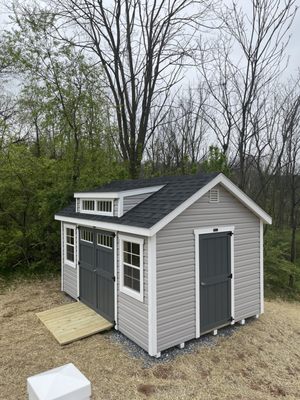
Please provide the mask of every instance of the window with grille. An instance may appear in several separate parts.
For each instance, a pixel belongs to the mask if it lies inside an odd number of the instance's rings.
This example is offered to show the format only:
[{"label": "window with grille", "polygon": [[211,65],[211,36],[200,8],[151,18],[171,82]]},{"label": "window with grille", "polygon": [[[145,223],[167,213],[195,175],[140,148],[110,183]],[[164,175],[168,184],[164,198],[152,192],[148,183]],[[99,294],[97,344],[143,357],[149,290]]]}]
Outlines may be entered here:
[{"label": "window with grille", "polygon": [[121,238],[121,255],[120,259],[121,263],[121,291],[137,299],[138,300],[143,301],[143,240],[141,239]]},{"label": "window with grille", "polygon": [[80,211],[84,213],[88,213],[95,214],[112,216],[113,214],[113,200],[109,199],[110,200],[96,199],[81,199],[81,207],[79,207]]},{"label": "window with grille", "polygon": [[87,242],[93,243],[94,238],[93,237],[93,232],[89,230],[83,229],[81,229],[80,232],[80,239]]},{"label": "window with grille", "polygon": [[108,213],[111,213],[112,209],[112,201],[108,201],[100,200],[101,201],[97,201],[97,211]]},{"label": "window with grille", "polygon": [[113,237],[105,234],[99,234],[101,233],[97,234],[97,244],[100,246],[112,249],[113,247]]},{"label": "window with grille", "polygon": [[87,211],[93,211],[95,208],[95,204],[94,200],[83,200],[82,203],[82,210]]},{"label": "window with grille", "polygon": [[65,244],[64,259],[65,263],[71,266],[75,267],[75,228],[69,225],[65,225]]},{"label": "window with grille", "polygon": [[219,189],[211,189],[209,195],[209,200],[211,203],[215,203],[219,202]]}]

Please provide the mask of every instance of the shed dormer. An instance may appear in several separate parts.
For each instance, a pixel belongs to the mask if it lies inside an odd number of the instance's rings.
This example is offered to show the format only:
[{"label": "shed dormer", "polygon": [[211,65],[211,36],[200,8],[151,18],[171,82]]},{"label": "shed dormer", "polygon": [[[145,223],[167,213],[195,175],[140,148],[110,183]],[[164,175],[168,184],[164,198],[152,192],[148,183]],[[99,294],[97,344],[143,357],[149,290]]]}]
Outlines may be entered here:
[{"label": "shed dormer", "polygon": [[135,207],[154,193],[161,189],[164,185],[155,186],[117,192],[83,192],[75,193],[74,197],[76,200],[76,212],[87,214],[92,214],[96,215],[120,217]]}]

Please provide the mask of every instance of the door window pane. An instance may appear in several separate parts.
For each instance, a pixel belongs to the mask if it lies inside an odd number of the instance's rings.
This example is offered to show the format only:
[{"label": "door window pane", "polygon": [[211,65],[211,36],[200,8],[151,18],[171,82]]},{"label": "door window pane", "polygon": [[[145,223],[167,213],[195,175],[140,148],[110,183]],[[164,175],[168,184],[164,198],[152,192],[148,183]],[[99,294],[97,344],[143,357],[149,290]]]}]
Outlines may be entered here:
[{"label": "door window pane", "polygon": [[81,240],[88,242],[93,243],[94,238],[93,236],[93,232],[89,230],[83,229],[81,229],[80,232],[80,236]]}]

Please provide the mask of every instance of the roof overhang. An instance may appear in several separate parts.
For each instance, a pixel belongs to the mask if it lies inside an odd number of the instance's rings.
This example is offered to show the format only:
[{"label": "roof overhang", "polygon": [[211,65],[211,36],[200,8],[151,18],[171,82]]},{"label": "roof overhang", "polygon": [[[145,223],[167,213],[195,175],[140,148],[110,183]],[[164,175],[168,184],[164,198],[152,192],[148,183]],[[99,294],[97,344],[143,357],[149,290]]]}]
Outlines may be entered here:
[{"label": "roof overhang", "polygon": [[116,231],[140,235],[145,236],[150,236],[150,229],[114,223],[102,221],[99,221],[88,219],[55,215],[55,220],[74,224],[82,226],[90,227],[95,228],[116,232]]},{"label": "roof overhang", "polygon": [[158,186],[154,186],[136,189],[127,190],[115,192],[75,192],[74,194],[74,198],[89,199],[99,199],[97,198],[106,199],[111,199],[122,198],[122,197],[138,195],[150,193],[155,192],[161,189],[164,185],[156,185]]}]

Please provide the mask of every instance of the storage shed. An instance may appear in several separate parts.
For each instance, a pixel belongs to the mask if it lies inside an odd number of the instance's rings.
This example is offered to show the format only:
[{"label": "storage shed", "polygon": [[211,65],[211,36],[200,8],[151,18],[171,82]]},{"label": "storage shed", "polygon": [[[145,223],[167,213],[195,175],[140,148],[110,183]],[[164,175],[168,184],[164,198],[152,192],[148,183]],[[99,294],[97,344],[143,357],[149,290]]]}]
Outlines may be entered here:
[{"label": "storage shed", "polygon": [[62,272],[62,290],[95,310],[104,317],[115,324],[115,328],[143,348],[152,356],[159,357],[161,351],[177,345],[183,347],[185,342],[227,325],[243,321],[248,317],[257,316],[264,312],[263,267],[263,223],[271,224],[271,217],[226,177],[222,174],[202,174],[190,176],[162,177],[150,179],[115,181],[87,192],[75,193],[73,203],[54,216],[61,222]]}]

